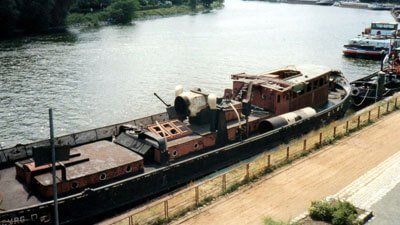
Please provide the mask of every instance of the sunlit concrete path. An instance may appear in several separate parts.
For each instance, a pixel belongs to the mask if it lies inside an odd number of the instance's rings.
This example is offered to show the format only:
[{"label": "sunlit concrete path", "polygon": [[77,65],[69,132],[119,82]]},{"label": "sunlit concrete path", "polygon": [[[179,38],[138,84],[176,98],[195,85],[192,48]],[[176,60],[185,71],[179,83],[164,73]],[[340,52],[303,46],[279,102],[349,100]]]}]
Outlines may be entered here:
[{"label": "sunlit concrete path", "polygon": [[[391,114],[374,124],[330,146],[307,158],[296,162],[261,181],[249,188],[244,188],[243,190],[221,199],[211,205],[176,222],[174,224],[251,224],[261,224],[264,218],[268,216],[280,220],[287,221],[306,211],[312,200],[318,200],[337,193],[349,197],[352,190],[367,199],[368,192],[363,192],[360,185],[351,183],[364,175],[364,181],[369,182],[372,178],[365,178],[367,172],[377,167],[375,171],[370,173],[372,177],[379,178],[380,169],[395,168],[400,162],[396,160],[387,160],[392,156],[397,158],[400,147],[400,111]],[[375,193],[374,197],[379,198],[383,196]],[[393,176],[400,176],[400,174],[394,172]],[[384,166],[376,167],[386,161]],[[372,204],[367,202],[366,206]],[[389,180],[398,180],[394,178]]]}]

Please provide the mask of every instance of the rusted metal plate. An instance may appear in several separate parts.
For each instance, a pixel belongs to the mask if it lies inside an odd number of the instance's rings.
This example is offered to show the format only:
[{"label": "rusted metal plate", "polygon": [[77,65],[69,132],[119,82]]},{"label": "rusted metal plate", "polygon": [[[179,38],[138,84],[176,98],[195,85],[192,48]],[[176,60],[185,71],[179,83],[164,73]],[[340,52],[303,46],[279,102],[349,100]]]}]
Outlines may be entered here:
[{"label": "rusted metal plate", "polygon": [[[89,158],[89,160],[78,164],[67,167],[67,179],[74,179],[87,176],[93,174],[104,171],[124,165],[135,162],[140,162],[144,159],[141,156],[121,146],[108,141],[99,141],[93,143],[84,145],[71,149],[71,154],[80,153],[79,158]],[[45,173],[47,174],[40,175],[35,178],[44,185],[51,183],[51,173]],[[62,163],[66,164],[67,160]]]},{"label": "rusted metal plate", "polygon": [[189,135],[193,133],[191,129],[182,122],[178,120],[170,120],[172,121],[161,122],[157,124],[153,124],[148,126],[147,128],[153,133],[159,136],[160,137],[166,137],[168,141],[183,137]]}]

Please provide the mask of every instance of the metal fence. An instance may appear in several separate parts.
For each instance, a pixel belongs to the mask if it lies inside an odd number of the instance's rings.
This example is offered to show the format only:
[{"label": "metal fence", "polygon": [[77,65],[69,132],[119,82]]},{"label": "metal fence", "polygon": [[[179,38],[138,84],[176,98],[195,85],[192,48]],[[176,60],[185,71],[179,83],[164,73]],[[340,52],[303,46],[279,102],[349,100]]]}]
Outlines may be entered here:
[{"label": "metal fence", "polygon": [[331,143],[335,140],[380,119],[382,115],[387,114],[398,109],[398,105],[397,100],[399,95],[395,95],[378,103],[361,114],[356,114],[349,117],[332,123],[301,138],[295,140],[286,145],[279,146],[276,150],[267,151],[257,157],[249,163],[245,163],[220,175],[184,189],[140,208],[136,209],[117,219],[113,224],[135,225],[144,224],[160,224],[181,216],[187,212],[205,204],[217,197],[236,190],[239,186],[276,168],[323,146]]}]

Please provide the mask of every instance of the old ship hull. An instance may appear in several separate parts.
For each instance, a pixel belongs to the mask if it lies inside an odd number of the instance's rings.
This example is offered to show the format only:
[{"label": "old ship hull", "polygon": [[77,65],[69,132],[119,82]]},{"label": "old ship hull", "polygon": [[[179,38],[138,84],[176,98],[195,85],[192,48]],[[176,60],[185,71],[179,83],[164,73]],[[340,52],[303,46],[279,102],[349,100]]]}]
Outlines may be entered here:
[{"label": "old ship hull", "polygon": [[[80,193],[67,196],[59,199],[59,219],[62,224],[77,223],[128,205],[131,206],[145,199],[180,186],[225,167],[265,151],[269,147],[290,139],[316,128],[329,121],[343,117],[351,103],[350,96],[350,85],[345,81],[338,85],[345,95],[341,99],[319,111],[315,116],[269,132],[253,136],[240,142],[234,143],[217,149],[204,152],[170,164],[166,166],[152,169],[144,173],[100,187],[86,190]],[[0,224],[41,224],[52,223],[53,201],[47,201],[38,204],[0,212]],[[114,125],[97,129],[60,137],[56,139],[58,144],[80,145],[92,142],[111,138],[124,123]],[[22,145],[9,149],[5,149],[0,153],[3,167],[9,166],[14,162],[31,156],[33,146],[45,144],[49,141],[45,141],[26,145]],[[168,119],[167,113],[163,113],[129,122],[131,124],[150,123]]]}]

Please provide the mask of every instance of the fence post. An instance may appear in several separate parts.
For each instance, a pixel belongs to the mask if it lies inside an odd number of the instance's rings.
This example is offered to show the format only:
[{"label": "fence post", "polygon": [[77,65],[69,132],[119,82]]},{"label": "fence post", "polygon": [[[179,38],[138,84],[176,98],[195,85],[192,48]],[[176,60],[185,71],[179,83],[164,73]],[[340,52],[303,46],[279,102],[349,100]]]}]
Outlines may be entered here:
[{"label": "fence post", "polygon": [[304,139],[303,144],[303,151],[306,151],[307,139]]},{"label": "fence post", "polygon": [[346,133],[350,132],[349,131],[349,128],[348,130],[349,126],[349,121],[346,121]]},{"label": "fence post", "polygon": [[196,206],[199,205],[199,186],[197,186],[193,189],[195,189],[195,202]]},{"label": "fence post", "polygon": [[249,179],[250,177],[249,169],[250,165],[248,162],[246,165],[246,179]]},{"label": "fence post", "polygon": [[320,132],[319,137],[319,143],[321,147],[322,145],[322,132]]},{"label": "fence post", "polygon": [[168,214],[168,200],[165,200],[164,203],[164,209],[165,219],[168,219],[169,215]]},{"label": "fence post", "polygon": [[267,167],[270,168],[271,166],[271,155],[268,155],[267,158]]},{"label": "fence post", "polygon": [[357,128],[361,127],[360,126],[360,118],[361,116],[359,114],[357,121]]},{"label": "fence post", "polygon": [[289,160],[289,154],[290,148],[291,147],[287,146],[286,153],[286,160]]},{"label": "fence post", "polygon": [[333,137],[335,138],[336,136],[337,127],[335,125],[333,133]]},{"label": "fence post", "polygon": [[389,111],[389,105],[390,101],[387,102],[386,110],[387,114]]},{"label": "fence post", "polygon": [[222,192],[225,192],[226,190],[226,174],[223,174],[222,177]]},{"label": "fence post", "polygon": [[129,216],[129,220],[128,224],[131,225],[133,225],[133,220],[132,216]]},{"label": "fence post", "polygon": [[378,110],[377,119],[381,118],[380,117],[380,106],[378,106]]},{"label": "fence post", "polygon": [[368,122],[372,121],[371,120],[371,110],[369,110],[368,113]]}]

